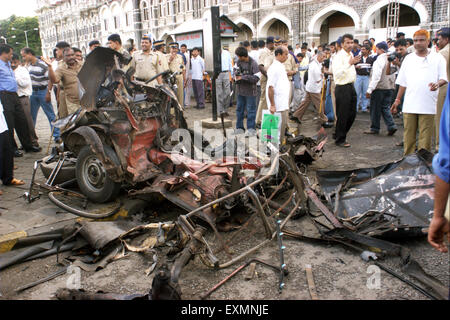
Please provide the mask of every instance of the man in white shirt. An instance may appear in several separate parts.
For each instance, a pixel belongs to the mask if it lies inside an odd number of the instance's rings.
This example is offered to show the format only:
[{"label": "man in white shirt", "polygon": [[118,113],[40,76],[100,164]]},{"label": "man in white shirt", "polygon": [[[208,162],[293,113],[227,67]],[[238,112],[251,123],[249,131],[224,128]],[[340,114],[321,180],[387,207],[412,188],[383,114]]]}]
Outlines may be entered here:
[{"label": "man in white shirt", "polygon": [[23,109],[28,125],[30,134],[30,138],[33,146],[39,147],[38,140],[35,130],[34,125],[31,114],[30,96],[32,95],[32,84],[30,75],[27,69],[20,65],[20,61],[18,55],[14,54],[11,63],[11,67],[14,71],[16,80],[18,87],[17,93],[19,97],[20,103]]},{"label": "man in white shirt", "polygon": [[323,122],[327,122],[327,118],[323,112],[323,109],[320,113],[321,94],[323,83],[322,64],[325,58],[325,53],[322,51],[318,52],[316,56],[309,65],[308,74],[308,80],[305,87],[306,91],[306,95],[299,107],[293,114],[294,119],[297,119],[300,123],[306,110],[312,101],[314,106],[319,113],[319,117]]},{"label": "man in white shirt", "polygon": [[284,144],[285,136],[287,125],[289,106],[290,83],[284,66],[283,64],[288,58],[289,53],[287,48],[283,46],[280,46],[274,51],[275,57],[267,72],[267,83],[266,98],[270,106],[269,111],[273,114],[278,111],[281,115],[282,123],[281,122],[280,140],[281,144]]},{"label": "man in white shirt", "polygon": [[[424,149],[431,151],[431,139],[433,134],[435,117],[437,107],[438,89],[443,86],[448,82],[446,61],[442,55],[428,52],[428,47],[430,40],[430,36],[428,31],[420,29],[413,35],[415,52],[407,55],[403,61],[396,83],[400,85],[398,93],[394,103],[391,108],[392,113],[397,113],[397,108],[401,101],[401,98],[405,95],[403,106],[404,130],[404,155],[408,155],[414,153],[416,144],[418,142],[417,150]],[[416,138],[417,129],[419,132],[418,140]]]},{"label": "man in white shirt", "polygon": [[197,105],[194,107],[197,109],[205,109],[204,94],[203,76],[205,72],[205,64],[203,58],[199,54],[199,49],[194,47],[192,51],[191,66],[191,70],[192,82],[194,93],[195,98]]},{"label": "man in white shirt", "polygon": [[366,134],[378,134],[380,130],[380,118],[382,115],[388,130],[388,135],[392,136],[397,130],[394,120],[390,111],[390,105],[392,101],[392,94],[395,87],[395,74],[387,75],[386,69],[389,64],[387,55],[388,47],[386,42],[381,42],[376,45],[378,56],[372,67],[372,75],[366,94],[366,98],[370,100],[370,109],[371,125],[370,130],[363,132]]},{"label": "man in white shirt", "polygon": [[351,146],[346,140],[347,135],[352,126],[356,116],[356,110],[357,98],[354,83],[356,80],[356,73],[355,64],[359,63],[361,59],[361,56],[354,57],[351,52],[353,45],[353,35],[349,34],[346,34],[341,37],[341,44],[342,48],[333,59],[332,67],[333,77],[336,84],[335,94],[336,98],[336,120],[335,144],[338,146],[347,148]]},{"label": "man in white shirt", "polygon": [[295,56],[297,56],[299,52],[300,54],[301,52],[301,48],[299,42],[298,44],[297,42],[296,47],[294,51]]}]

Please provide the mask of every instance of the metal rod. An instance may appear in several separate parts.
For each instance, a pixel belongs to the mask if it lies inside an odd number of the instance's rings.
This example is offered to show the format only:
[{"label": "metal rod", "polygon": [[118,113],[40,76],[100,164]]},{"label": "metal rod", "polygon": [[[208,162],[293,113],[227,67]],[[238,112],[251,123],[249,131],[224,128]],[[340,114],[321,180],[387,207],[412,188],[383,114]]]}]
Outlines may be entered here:
[{"label": "metal rod", "polygon": [[15,290],[16,293],[20,292],[33,287],[40,284],[53,279],[57,277],[66,273],[67,269],[67,267],[64,268],[44,278],[40,279],[36,281],[20,287]]},{"label": "metal rod", "polygon": [[378,262],[374,262],[374,264],[381,268],[383,270],[395,277],[404,282],[423,294],[429,298],[433,300],[439,300],[438,298],[429,293],[423,289],[394,271],[395,270],[390,269],[387,267],[383,265]]},{"label": "metal rod", "polygon": [[270,169],[267,175],[266,175],[246,186],[221,198],[220,198],[200,207],[190,212],[186,215],[186,217],[190,217],[194,214],[207,208],[214,205],[214,204],[219,203],[225,200],[243,192],[244,190],[245,192],[247,188],[250,188],[258,184],[267,179],[272,175],[274,171],[280,156],[279,153],[277,153]]}]

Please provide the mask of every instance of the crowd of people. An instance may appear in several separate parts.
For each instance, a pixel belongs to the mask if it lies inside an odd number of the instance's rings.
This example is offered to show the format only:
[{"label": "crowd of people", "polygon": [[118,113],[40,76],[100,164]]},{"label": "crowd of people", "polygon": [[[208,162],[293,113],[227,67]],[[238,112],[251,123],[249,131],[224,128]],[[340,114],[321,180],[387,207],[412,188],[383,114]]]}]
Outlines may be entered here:
[{"label": "crowd of people", "polygon": [[[379,135],[381,130],[380,121],[382,117],[387,127],[387,135],[393,136],[398,129],[393,117],[402,117],[404,126],[403,147],[405,156],[422,148],[431,151],[433,135],[436,143],[436,150],[448,148],[449,137],[439,137],[443,132],[448,134],[448,118],[446,128],[438,130],[447,90],[450,28],[443,28],[437,32],[436,41],[431,41],[429,31],[417,30],[412,39],[406,39],[404,33],[398,33],[396,39],[377,42],[372,38],[360,42],[350,34],[345,34],[333,42],[319,45],[304,43],[291,47],[286,39],[270,36],[264,40],[242,41],[232,54],[227,43],[221,47],[221,72],[216,75],[216,98],[218,111],[224,118],[228,116],[229,107],[236,103],[236,129],[254,135],[261,126],[264,110],[281,115],[281,144],[289,132],[289,119],[301,125],[306,110],[312,104],[315,108],[321,125],[328,128],[335,127],[333,138],[337,146],[347,148],[351,146],[347,137],[358,112],[370,112],[370,126],[364,134]],[[52,59],[37,56],[31,48],[24,48],[20,51],[21,59],[7,43],[0,46],[0,178],[5,185],[19,185],[25,183],[13,177],[13,157],[21,157],[24,152],[41,152],[35,129],[38,111],[41,106],[49,122],[53,138],[57,144],[61,140],[59,130],[52,125],[53,121],[73,113],[81,107],[77,75],[84,63],[82,51],[61,40],[56,45]],[[205,109],[205,61],[201,54],[201,47],[188,49],[185,44],[169,43],[170,52],[165,53],[166,45],[162,40],[154,41],[148,34],[142,37],[140,51],[132,45],[125,49],[118,33],[108,36],[108,47],[120,53],[131,62],[123,68],[133,67],[135,80],[145,82],[154,78],[150,85],[155,86],[162,83],[162,77],[157,75],[167,70],[177,73],[177,98],[182,106],[189,107],[193,91],[197,109]],[[448,156],[440,154],[440,161],[436,164],[438,172],[447,172],[439,178],[448,185]],[[89,45],[90,52],[102,45],[95,39]],[[20,141],[21,147],[15,142],[14,131]]]}]

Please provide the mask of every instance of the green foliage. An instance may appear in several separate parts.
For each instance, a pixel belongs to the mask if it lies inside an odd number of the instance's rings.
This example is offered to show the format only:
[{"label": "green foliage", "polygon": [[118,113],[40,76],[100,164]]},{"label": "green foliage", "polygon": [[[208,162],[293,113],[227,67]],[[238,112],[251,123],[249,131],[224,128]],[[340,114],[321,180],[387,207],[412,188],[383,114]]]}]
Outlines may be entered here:
[{"label": "green foliage", "polygon": [[[38,19],[37,17],[18,17],[12,14],[8,19],[0,20],[0,36],[6,38],[9,45],[13,47],[15,53],[17,53],[20,57],[20,50],[26,46],[25,30],[28,30],[27,34],[28,42],[28,46],[35,51],[36,55],[42,55],[41,46],[41,41],[40,37],[39,30],[34,30],[34,28],[39,28]],[[6,41],[2,38],[0,39],[0,43],[4,43]]]}]

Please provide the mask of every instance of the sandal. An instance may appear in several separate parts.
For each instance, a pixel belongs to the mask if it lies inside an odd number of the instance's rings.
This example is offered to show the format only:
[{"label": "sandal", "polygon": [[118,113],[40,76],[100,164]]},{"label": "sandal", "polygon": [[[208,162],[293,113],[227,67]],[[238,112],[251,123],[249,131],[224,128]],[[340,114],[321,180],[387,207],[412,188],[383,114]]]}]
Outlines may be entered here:
[{"label": "sandal", "polygon": [[23,185],[26,183],[22,180],[19,180],[15,178],[14,177],[11,181],[10,185]]},{"label": "sandal", "polygon": [[349,143],[345,142],[346,143],[336,144],[338,147],[348,148],[352,147],[351,146]]}]

